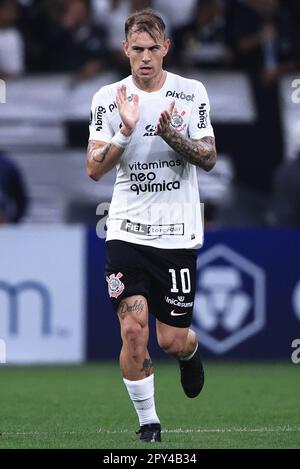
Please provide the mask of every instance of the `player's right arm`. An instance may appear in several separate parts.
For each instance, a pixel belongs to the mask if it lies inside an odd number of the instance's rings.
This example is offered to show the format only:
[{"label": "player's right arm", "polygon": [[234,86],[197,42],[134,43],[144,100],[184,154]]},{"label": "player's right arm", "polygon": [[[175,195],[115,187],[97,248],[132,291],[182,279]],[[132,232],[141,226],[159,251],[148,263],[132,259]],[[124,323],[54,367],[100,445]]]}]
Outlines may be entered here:
[{"label": "player's right arm", "polygon": [[116,146],[111,143],[104,142],[95,140],[90,140],[88,144],[87,153],[87,173],[90,178],[97,181],[106,173],[118,164],[123,153],[125,149]]},{"label": "player's right arm", "polygon": [[87,170],[88,176],[97,181],[106,173],[118,164],[134,130],[139,117],[138,96],[133,94],[133,101],[131,105],[127,99],[126,86],[123,85],[118,88],[117,93],[116,100],[121,120],[121,128],[113,138],[110,132],[108,124],[105,120],[106,109],[102,107],[103,111],[101,115],[100,136],[103,135],[107,140],[112,137],[111,141],[97,140],[90,138],[87,151]]}]

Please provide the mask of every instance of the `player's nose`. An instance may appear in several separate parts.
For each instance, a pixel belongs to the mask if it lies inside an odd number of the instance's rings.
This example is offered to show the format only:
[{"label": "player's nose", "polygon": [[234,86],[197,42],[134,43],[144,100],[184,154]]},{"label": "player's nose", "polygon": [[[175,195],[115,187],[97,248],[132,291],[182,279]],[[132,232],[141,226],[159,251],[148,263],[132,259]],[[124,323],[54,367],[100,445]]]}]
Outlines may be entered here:
[{"label": "player's nose", "polygon": [[144,50],[142,60],[144,62],[149,62],[151,60],[150,53],[148,50]]}]

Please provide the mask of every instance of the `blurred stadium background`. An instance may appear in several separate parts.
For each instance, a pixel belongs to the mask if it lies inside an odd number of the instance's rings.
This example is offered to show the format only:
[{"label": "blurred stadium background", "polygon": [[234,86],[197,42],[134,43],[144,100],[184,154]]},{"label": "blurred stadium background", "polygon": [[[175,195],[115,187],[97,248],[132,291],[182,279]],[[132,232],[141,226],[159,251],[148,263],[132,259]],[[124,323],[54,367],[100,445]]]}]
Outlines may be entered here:
[{"label": "blurred stadium background", "polygon": [[[124,20],[131,11],[151,6],[163,14],[173,45],[165,67],[176,73],[201,80],[207,88],[210,99],[218,152],[218,163],[211,173],[198,172],[201,201],[205,203],[205,245],[200,251],[194,327],[198,333],[208,370],[207,393],[196,403],[186,402],[180,393],[176,367],[160,361],[163,357],[157,346],[152,323],[150,350],[158,365],[158,382],[173,383],[178,420],[170,409],[167,390],[159,383],[158,407],[165,413],[168,447],[300,447],[299,371],[300,317],[300,0],[186,0],[180,3],[174,0],[0,0],[0,190],[0,401],[6,403],[0,410],[0,447],[115,447],[112,436],[118,427],[125,429],[118,444],[130,448],[128,428],[134,428],[135,418],[122,385],[116,364],[120,347],[118,323],[108,301],[103,280],[105,211],[97,205],[110,202],[114,180],[113,171],[97,184],[89,180],[84,169],[91,99],[97,89],[131,73],[121,51]],[[111,397],[120,403],[120,415],[105,401]]]}]

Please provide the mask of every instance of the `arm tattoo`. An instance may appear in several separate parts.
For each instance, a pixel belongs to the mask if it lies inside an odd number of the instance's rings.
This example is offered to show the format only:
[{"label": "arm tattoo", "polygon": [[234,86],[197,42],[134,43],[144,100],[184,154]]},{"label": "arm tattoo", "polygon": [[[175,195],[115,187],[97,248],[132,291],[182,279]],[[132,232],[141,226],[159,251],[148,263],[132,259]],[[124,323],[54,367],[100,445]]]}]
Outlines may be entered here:
[{"label": "arm tattoo", "polygon": [[109,143],[100,148],[95,145],[95,142],[91,141],[88,144],[88,158],[98,163],[103,163],[111,147],[111,144]]},{"label": "arm tattoo", "polygon": [[169,128],[162,137],[166,142],[172,148],[190,163],[200,167],[206,171],[210,171],[214,166],[216,162],[216,155],[215,142],[214,137],[205,137],[199,140],[194,140],[183,136],[173,129]]},{"label": "arm tattoo", "polygon": [[153,371],[153,364],[150,358],[148,359],[144,359],[143,365],[141,370],[139,371],[141,372],[145,372],[146,376],[147,377],[151,375]]}]

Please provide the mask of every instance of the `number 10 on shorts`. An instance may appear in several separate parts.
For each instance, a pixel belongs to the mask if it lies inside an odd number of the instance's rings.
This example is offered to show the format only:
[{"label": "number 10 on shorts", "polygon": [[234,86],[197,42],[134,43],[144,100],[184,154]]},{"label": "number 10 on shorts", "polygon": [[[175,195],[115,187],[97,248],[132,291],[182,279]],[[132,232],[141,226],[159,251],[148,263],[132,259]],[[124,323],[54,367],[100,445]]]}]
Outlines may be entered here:
[{"label": "number 10 on shorts", "polygon": [[[180,269],[180,279],[181,283],[182,293],[190,293],[191,291],[191,285],[190,272],[188,268],[182,268],[184,269]],[[169,269],[169,273],[171,274],[172,280],[172,284],[171,293],[179,293],[178,285],[177,280],[178,274],[175,269]]]}]

